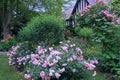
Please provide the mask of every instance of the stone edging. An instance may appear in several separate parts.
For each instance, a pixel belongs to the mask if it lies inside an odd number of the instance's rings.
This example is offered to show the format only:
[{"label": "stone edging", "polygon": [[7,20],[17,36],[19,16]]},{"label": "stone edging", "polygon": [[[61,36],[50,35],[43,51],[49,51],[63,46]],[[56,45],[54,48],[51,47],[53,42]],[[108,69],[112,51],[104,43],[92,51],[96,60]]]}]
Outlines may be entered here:
[{"label": "stone edging", "polygon": [[0,52],[0,55],[5,55],[9,54],[9,52]]}]

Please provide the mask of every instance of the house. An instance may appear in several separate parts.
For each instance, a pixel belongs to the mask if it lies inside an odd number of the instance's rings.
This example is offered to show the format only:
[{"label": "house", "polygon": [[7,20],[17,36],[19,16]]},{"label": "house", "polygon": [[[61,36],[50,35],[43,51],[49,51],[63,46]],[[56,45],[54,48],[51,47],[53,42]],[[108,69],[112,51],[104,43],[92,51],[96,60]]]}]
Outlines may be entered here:
[{"label": "house", "polygon": [[[66,25],[70,25],[68,24],[72,23],[72,25],[75,25],[75,21],[76,22],[73,18],[73,17],[76,18],[76,15],[83,11],[83,9],[87,7],[88,5],[92,5],[96,4],[96,1],[98,0],[77,0],[74,7],[67,10],[65,12],[66,18],[65,16],[66,24]],[[107,0],[107,2],[111,4],[112,2],[112,0]]]}]

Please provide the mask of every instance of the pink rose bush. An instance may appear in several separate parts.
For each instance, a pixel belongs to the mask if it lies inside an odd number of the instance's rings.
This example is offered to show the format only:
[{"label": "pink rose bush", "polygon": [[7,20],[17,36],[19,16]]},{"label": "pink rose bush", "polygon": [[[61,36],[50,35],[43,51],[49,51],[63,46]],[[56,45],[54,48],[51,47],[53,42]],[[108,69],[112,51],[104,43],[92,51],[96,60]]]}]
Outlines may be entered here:
[{"label": "pink rose bush", "polygon": [[[77,25],[75,28],[75,30],[79,29],[78,30],[78,32],[76,30],[76,36],[82,37],[78,35],[78,34],[82,28],[90,28],[92,29],[94,34],[93,34],[92,38],[86,38],[88,39],[88,43],[93,43],[94,47],[95,46],[99,44],[101,44],[102,47],[100,47],[101,49],[101,51],[98,51],[104,54],[100,55],[98,59],[99,59],[99,63],[98,67],[99,67],[105,71],[111,71],[112,74],[116,73],[116,71],[118,63],[117,58],[118,54],[117,54],[119,51],[119,46],[118,42],[120,42],[120,36],[117,35],[120,35],[120,19],[118,15],[116,13],[115,15],[115,10],[113,11],[112,7],[109,7],[108,3],[107,5],[107,0],[95,0],[97,1],[96,4],[90,6],[90,5],[84,9],[83,10],[80,14],[79,13],[76,19],[76,24],[80,24],[79,28]],[[84,62],[84,66],[89,70],[93,70],[95,68],[94,64],[98,63],[95,58],[95,60],[88,62]],[[80,61],[82,60],[82,56],[77,59]],[[94,72],[93,76],[97,75],[96,74],[96,72]],[[112,64],[111,66],[111,62],[115,62]],[[113,60],[113,58],[114,54],[115,56]],[[109,58],[108,60],[108,56],[110,56]],[[109,44],[109,48],[108,46]],[[112,50],[113,48],[113,52]],[[87,56],[89,56],[88,54]],[[93,56],[95,56],[94,54]],[[90,55],[91,57],[91,54]],[[84,57],[83,58],[84,60]]]},{"label": "pink rose bush", "polygon": [[114,12],[110,11],[110,7],[106,4],[108,4],[106,0],[97,0],[96,4],[92,5],[88,5],[86,8],[85,7],[81,13],[80,11],[80,15],[78,15],[77,19],[77,23],[75,24],[80,24],[80,27],[83,27],[84,25],[88,25],[88,27],[93,27],[100,26],[100,22],[102,26],[103,25],[106,25],[106,22],[108,26],[115,25],[120,25],[120,19],[118,18],[117,17]]},{"label": "pink rose bush", "polygon": [[[16,57],[17,51],[20,47],[20,46],[12,50],[10,55],[9,56],[10,65],[15,65],[17,64],[19,66],[23,65],[25,62],[25,69],[24,67],[25,72],[24,77],[29,80],[37,80],[39,79],[46,80],[61,79],[59,80],[66,79],[72,79],[79,80],[80,76],[85,76],[89,75],[94,76],[96,75],[96,72],[94,70],[96,66],[97,63],[98,65],[98,61],[96,59],[92,60],[86,60],[83,55],[84,54],[81,48],[77,47],[76,44],[71,44],[70,40],[69,43],[64,43],[62,42],[60,46],[56,47],[57,48],[51,47],[43,48],[42,46],[38,46],[35,51],[28,55],[20,56],[20,55]],[[74,77],[75,75],[79,75],[78,77]],[[15,51],[14,54],[13,53],[12,55],[13,51]],[[91,73],[92,71],[92,75]],[[87,73],[84,73],[85,72]]]}]

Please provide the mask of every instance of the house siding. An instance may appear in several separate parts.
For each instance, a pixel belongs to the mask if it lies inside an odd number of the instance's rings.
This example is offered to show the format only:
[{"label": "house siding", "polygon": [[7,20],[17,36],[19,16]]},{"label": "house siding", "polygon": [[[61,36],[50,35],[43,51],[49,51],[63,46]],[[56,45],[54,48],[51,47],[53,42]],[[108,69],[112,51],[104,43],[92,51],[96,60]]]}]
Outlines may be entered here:
[{"label": "house siding", "polygon": [[[73,27],[76,21],[71,18],[72,15],[76,19],[76,15],[80,14],[83,11],[84,8],[86,8],[90,4],[90,5],[94,5],[96,3],[97,0],[77,0],[75,5],[74,8],[72,9],[72,11],[70,15],[69,19],[65,20],[73,23]],[[112,0],[107,0],[108,4],[111,4],[112,3]],[[73,22],[74,22],[74,23]]]},{"label": "house siding", "polygon": [[[83,9],[89,5],[88,1],[86,0],[77,0],[76,4],[73,10],[72,15],[74,15],[75,20],[76,19],[76,15],[77,15],[81,12],[82,12]],[[76,21],[74,20],[72,20],[73,27],[74,26],[75,26]]]}]

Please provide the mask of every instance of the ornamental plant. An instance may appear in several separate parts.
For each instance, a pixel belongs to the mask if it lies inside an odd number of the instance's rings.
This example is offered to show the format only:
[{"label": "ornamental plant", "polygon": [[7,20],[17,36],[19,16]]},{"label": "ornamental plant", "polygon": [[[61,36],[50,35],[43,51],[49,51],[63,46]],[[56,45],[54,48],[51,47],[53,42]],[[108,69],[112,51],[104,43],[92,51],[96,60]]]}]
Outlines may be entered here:
[{"label": "ornamental plant", "polygon": [[13,46],[11,51],[9,55],[9,65],[14,65],[19,71],[23,71],[25,67],[28,63],[30,59],[29,60],[30,56],[29,55],[33,53],[34,53],[34,52],[36,45],[32,43],[28,42],[24,42],[17,45],[18,46]]},{"label": "ornamental plant", "polygon": [[[49,47],[45,48],[41,46],[38,46],[35,51],[30,54],[24,56],[18,55],[15,57],[17,50],[21,47],[19,46],[14,47],[10,55],[9,56],[9,60],[11,65],[16,65],[16,64],[20,66],[25,63],[26,63],[25,67],[26,67],[23,72],[24,72],[24,77],[28,80],[89,80],[93,80],[95,79],[96,71],[94,70],[96,66],[97,63],[98,65],[98,61],[94,58],[93,60],[87,59],[89,60],[84,59],[83,53],[81,49],[80,48],[75,45],[77,44],[71,44],[70,40],[69,42],[68,40],[67,43],[65,43],[61,42],[61,45],[57,47]],[[14,60],[15,58],[16,60],[16,61]]]},{"label": "ornamental plant", "polygon": [[116,73],[116,69],[118,66],[118,52],[120,48],[120,46],[118,45],[120,41],[120,36],[117,35],[120,35],[120,18],[118,18],[116,14],[112,11],[109,10],[111,10],[107,4],[106,0],[98,0],[98,2],[94,5],[90,5],[87,7],[78,15],[77,20],[77,25],[78,23],[80,27],[84,27],[84,26],[92,28],[94,32],[94,35],[91,43],[97,44],[101,44],[102,46],[102,51],[100,51],[104,54],[100,56],[102,57],[99,57],[99,61],[100,61],[99,67],[105,71],[109,71],[113,73]]},{"label": "ornamental plant", "polygon": [[87,38],[91,38],[93,35],[93,30],[90,28],[82,27],[84,28],[76,27],[75,31],[78,36],[80,37]]},{"label": "ornamental plant", "polygon": [[20,30],[19,34],[18,35],[18,41],[22,42],[23,41],[30,41],[35,43],[36,42],[41,42],[46,43],[46,45],[60,44],[58,43],[64,39],[64,23],[61,18],[51,15],[41,15],[37,17],[34,17],[27,25],[27,26]]}]

